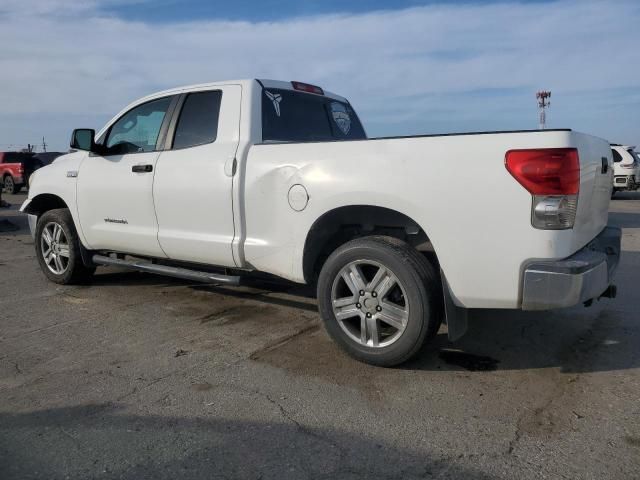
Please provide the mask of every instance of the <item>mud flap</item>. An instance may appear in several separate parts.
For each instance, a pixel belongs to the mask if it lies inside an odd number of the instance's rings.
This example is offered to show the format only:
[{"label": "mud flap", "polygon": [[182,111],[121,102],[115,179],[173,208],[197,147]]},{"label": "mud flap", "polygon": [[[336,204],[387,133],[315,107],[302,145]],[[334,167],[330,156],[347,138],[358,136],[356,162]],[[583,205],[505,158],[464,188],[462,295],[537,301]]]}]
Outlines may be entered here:
[{"label": "mud flap", "polygon": [[80,241],[79,242],[79,247],[82,261],[85,267],[90,268],[94,268],[98,265],[94,263],[92,259],[93,253],[89,251],[84,247]]},{"label": "mud flap", "polygon": [[444,274],[441,269],[441,273],[445,311],[445,319],[448,329],[448,337],[449,341],[454,341],[459,339],[467,332],[468,326],[468,309],[456,305],[453,299],[449,285]]}]

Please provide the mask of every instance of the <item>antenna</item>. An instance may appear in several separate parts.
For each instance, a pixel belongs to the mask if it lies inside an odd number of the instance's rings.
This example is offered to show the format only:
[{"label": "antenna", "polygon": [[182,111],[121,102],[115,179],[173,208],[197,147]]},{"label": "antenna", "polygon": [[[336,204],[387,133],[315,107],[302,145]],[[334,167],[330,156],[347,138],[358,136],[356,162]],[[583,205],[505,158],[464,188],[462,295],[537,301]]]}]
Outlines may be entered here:
[{"label": "antenna", "polygon": [[47,145],[45,141],[45,137],[43,135],[42,140],[42,144],[43,152],[44,152],[48,151],[46,149]]},{"label": "antenna", "polygon": [[551,91],[546,91],[543,90],[536,92],[536,97],[538,101],[539,113],[539,128],[543,131],[546,127],[546,111],[545,109],[549,107],[550,103]]}]

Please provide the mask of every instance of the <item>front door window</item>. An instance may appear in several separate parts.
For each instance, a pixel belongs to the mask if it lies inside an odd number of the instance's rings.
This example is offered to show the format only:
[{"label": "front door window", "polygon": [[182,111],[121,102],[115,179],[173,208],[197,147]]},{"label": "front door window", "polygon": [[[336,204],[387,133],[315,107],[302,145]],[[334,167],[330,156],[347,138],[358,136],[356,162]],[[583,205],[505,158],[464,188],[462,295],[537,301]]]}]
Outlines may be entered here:
[{"label": "front door window", "polygon": [[162,124],[171,101],[171,97],[166,97],[145,103],[134,108],[125,114],[112,125],[106,140],[106,155],[112,155],[156,151],[156,145]]}]

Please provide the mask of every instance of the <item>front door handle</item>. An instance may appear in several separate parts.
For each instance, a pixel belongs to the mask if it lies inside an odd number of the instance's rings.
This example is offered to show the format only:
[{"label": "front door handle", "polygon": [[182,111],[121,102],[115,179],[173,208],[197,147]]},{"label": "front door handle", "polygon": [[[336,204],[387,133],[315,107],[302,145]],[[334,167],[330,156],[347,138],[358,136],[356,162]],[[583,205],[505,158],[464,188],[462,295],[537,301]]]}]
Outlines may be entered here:
[{"label": "front door handle", "polygon": [[154,167],[150,164],[144,164],[142,165],[136,165],[132,166],[132,172],[141,173],[145,173],[152,172]]}]

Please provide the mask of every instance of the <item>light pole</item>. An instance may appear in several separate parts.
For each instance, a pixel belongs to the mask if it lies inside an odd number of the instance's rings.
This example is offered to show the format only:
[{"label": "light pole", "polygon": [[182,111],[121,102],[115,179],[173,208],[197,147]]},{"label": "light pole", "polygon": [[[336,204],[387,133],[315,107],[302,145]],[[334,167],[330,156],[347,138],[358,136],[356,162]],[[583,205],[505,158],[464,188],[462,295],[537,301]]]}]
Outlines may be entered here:
[{"label": "light pole", "polygon": [[536,92],[536,97],[538,101],[539,113],[539,128],[542,130],[546,128],[546,110],[550,105],[551,91],[546,91],[543,90]]}]

